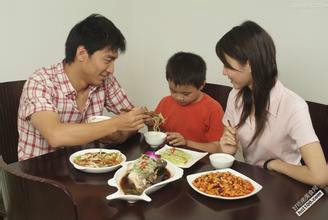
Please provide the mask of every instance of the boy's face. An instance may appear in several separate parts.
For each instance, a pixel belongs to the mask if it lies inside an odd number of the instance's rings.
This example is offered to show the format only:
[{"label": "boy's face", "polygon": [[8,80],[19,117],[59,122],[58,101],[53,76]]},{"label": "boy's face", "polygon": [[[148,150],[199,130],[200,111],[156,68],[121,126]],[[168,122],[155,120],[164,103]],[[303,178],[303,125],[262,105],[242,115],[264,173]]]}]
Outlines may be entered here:
[{"label": "boy's face", "polygon": [[100,50],[99,50],[93,53],[91,56],[87,54],[87,56],[84,60],[83,65],[83,77],[86,82],[90,85],[92,85],[96,86],[101,85],[104,81],[109,75],[114,73],[114,62],[117,58],[118,57],[118,53],[111,50],[107,48],[104,49]]},{"label": "boy's face", "polygon": [[202,85],[201,88],[197,89],[195,86],[191,85],[175,85],[172,81],[168,81],[170,92],[173,99],[179,104],[183,106],[193,103],[195,103],[199,101],[202,97],[202,93],[201,90],[203,87]]}]

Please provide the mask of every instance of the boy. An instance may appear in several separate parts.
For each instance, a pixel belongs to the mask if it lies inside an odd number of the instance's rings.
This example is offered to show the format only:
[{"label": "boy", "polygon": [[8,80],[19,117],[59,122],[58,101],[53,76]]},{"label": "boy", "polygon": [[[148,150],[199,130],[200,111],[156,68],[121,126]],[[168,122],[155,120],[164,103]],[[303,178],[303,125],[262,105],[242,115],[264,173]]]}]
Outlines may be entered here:
[{"label": "boy", "polygon": [[[117,27],[109,20],[101,15],[93,14],[74,26],[67,37],[65,54],[66,56],[64,60],[48,68],[42,68],[33,73],[26,82],[21,97],[18,115],[18,129],[19,133],[18,150],[18,157],[20,161],[53,151],[58,147],[80,145],[105,137],[109,142],[119,143],[124,141],[138,130],[143,127],[143,121],[149,117],[144,114],[145,110],[141,108],[134,108],[114,76],[114,62],[117,58],[119,53],[125,51],[125,38]],[[85,123],[88,117],[95,115],[102,115],[105,108],[109,111],[119,114],[122,108],[133,110],[127,113],[122,113],[112,119],[94,123]]]},{"label": "boy", "polygon": [[169,59],[166,68],[166,75],[171,95],[163,98],[155,109],[155,113],[161,113],[165,119],[161,129],[167,132],[167,140],[169,144],[175,146],[184,145],[196,149],[209,152],[219,152],[219,140],[223,132],[222,118],[224,113],[220,104],[215,100],[201,91],[205,84],[206,72],[206,65],[203,59],[199,56],[195,54],[183,52],[178,52]]}]

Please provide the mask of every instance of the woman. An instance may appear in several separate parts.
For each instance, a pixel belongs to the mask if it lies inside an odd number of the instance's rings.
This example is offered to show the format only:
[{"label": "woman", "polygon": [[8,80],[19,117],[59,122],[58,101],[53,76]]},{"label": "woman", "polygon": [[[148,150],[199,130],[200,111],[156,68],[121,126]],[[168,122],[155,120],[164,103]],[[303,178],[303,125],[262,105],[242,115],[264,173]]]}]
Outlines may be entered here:
[{"label": "woman", "polygon": [[[223,120],[226,129],[220,141],[222,151],[231,154],[235,153],[239,142],[243,149],[246,162],[282,173],[304,183],[322,185],[328,184],[328,170],[321,146],[313,128],[306,102],[296,94],[284,87],[282,83],[277,79],[277,68],[274,43],[269,34],[257,24],[251,21],[247,21],[240,25],[233,28],[220,39],[216,46],[216,53],[224,65],[223,72],[231,81],[234,89],[230,92],[226,110]],[[300,165],[301,157],[306,165]]]}]

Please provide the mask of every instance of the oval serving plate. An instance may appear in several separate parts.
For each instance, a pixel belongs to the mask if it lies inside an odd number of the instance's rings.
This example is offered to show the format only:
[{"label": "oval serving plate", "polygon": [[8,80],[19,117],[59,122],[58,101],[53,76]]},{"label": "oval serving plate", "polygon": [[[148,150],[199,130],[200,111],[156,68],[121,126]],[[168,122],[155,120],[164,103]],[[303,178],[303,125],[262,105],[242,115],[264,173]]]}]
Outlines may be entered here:
[{"label": "oval serving plate", "polygon": [[113,178],[109,180],[108,181],[108,185],[115,187],[119,190],[112,194],[111,194],[106,197],[107,200],[112,200],[116,199],[125,200],[130,203],[133,203],[139,200],[141,200],[149,202],[152,200],[151,199],[148,195],[163,187],[164,186],[169,183],[175,181],[179,179],[183,176],[183,169],[180,168],[169,162],[167,164],[166,169],[170,172],[171,176],[171,177],[165,180],[150,186],[150,187],[146,188],[142,194],[140,195],[132,195],[124,194],[124,193],[120,186],[120,182],[122,178],[126,175],[127,171],[127,166],[130,162],[131,163],[135,161],[131,161],[124,163],[122,167],[118,170],[116,172]]},{"label": "oval serving plate", "polygon": [[[93,148],[91,149],[87,149],[75,152],[69,158],[69,160],[71,163],[75,168],[84,172],[91,173],[104,173],[109,172],[115,170],[121,166],[126,160],[126,156],[118,150],[113,149]],[[86,153],[96,153],[98,152],[113,153],[117,153],[121,154],[123,160],[118,164],[113,166],[97,167],[99,168],[92,167],[82,166],[75,163],[74,160],[77,157],[82,155]]]},{"label": "oval serving plate", "polygon": [[[191,188],[197,192],[208,197],[219,199],[232,200],[234,200],[246,198],[254,195],[258,193],[262,188],[262,186],[250,178],[230,168],[228,168],[224,169],[211,171],[207,171],[199,173],[193,174],[187,176],[187,181]],[[201,191],[195,186],[193,185],[193,181],[197,178],[206,174],[211,173],[216,173],[219,172],[229,172],[234,175],[243,179],[247,180],[253,185],[254,189],[251,193],[241,196],[232,197],[228,197],[216,195],[212,195]]]}]

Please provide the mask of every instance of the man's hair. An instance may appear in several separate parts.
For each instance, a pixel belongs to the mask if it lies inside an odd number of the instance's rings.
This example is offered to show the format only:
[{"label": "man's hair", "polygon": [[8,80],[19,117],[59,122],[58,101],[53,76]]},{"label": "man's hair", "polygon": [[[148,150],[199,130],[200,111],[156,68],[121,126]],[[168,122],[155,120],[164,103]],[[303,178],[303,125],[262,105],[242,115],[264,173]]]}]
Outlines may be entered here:
[{"label": "man's hair", "polygon": [[77,49],[80,46],[84,46],[90,56],[96,51],[101,50],[107,48],[116,52],[124,52],[126,47],[126,43],[125,39],[123,35],[120,31],[110,20],[103,16],[98,14],[92,14],[74,26],[71,30],[67,38],[65,45],[65,62],[69,64],[73,62],[75,58]]},{"label": "man's hair", "polygon": [[172,82],[176,85],[192,85],[199,89],[204,83],[206,79],[206,64],[204,60],[198,55],[192,53],[184,52],[178,52],[171,57],[168,61],[166,67],[166,79]]}]

